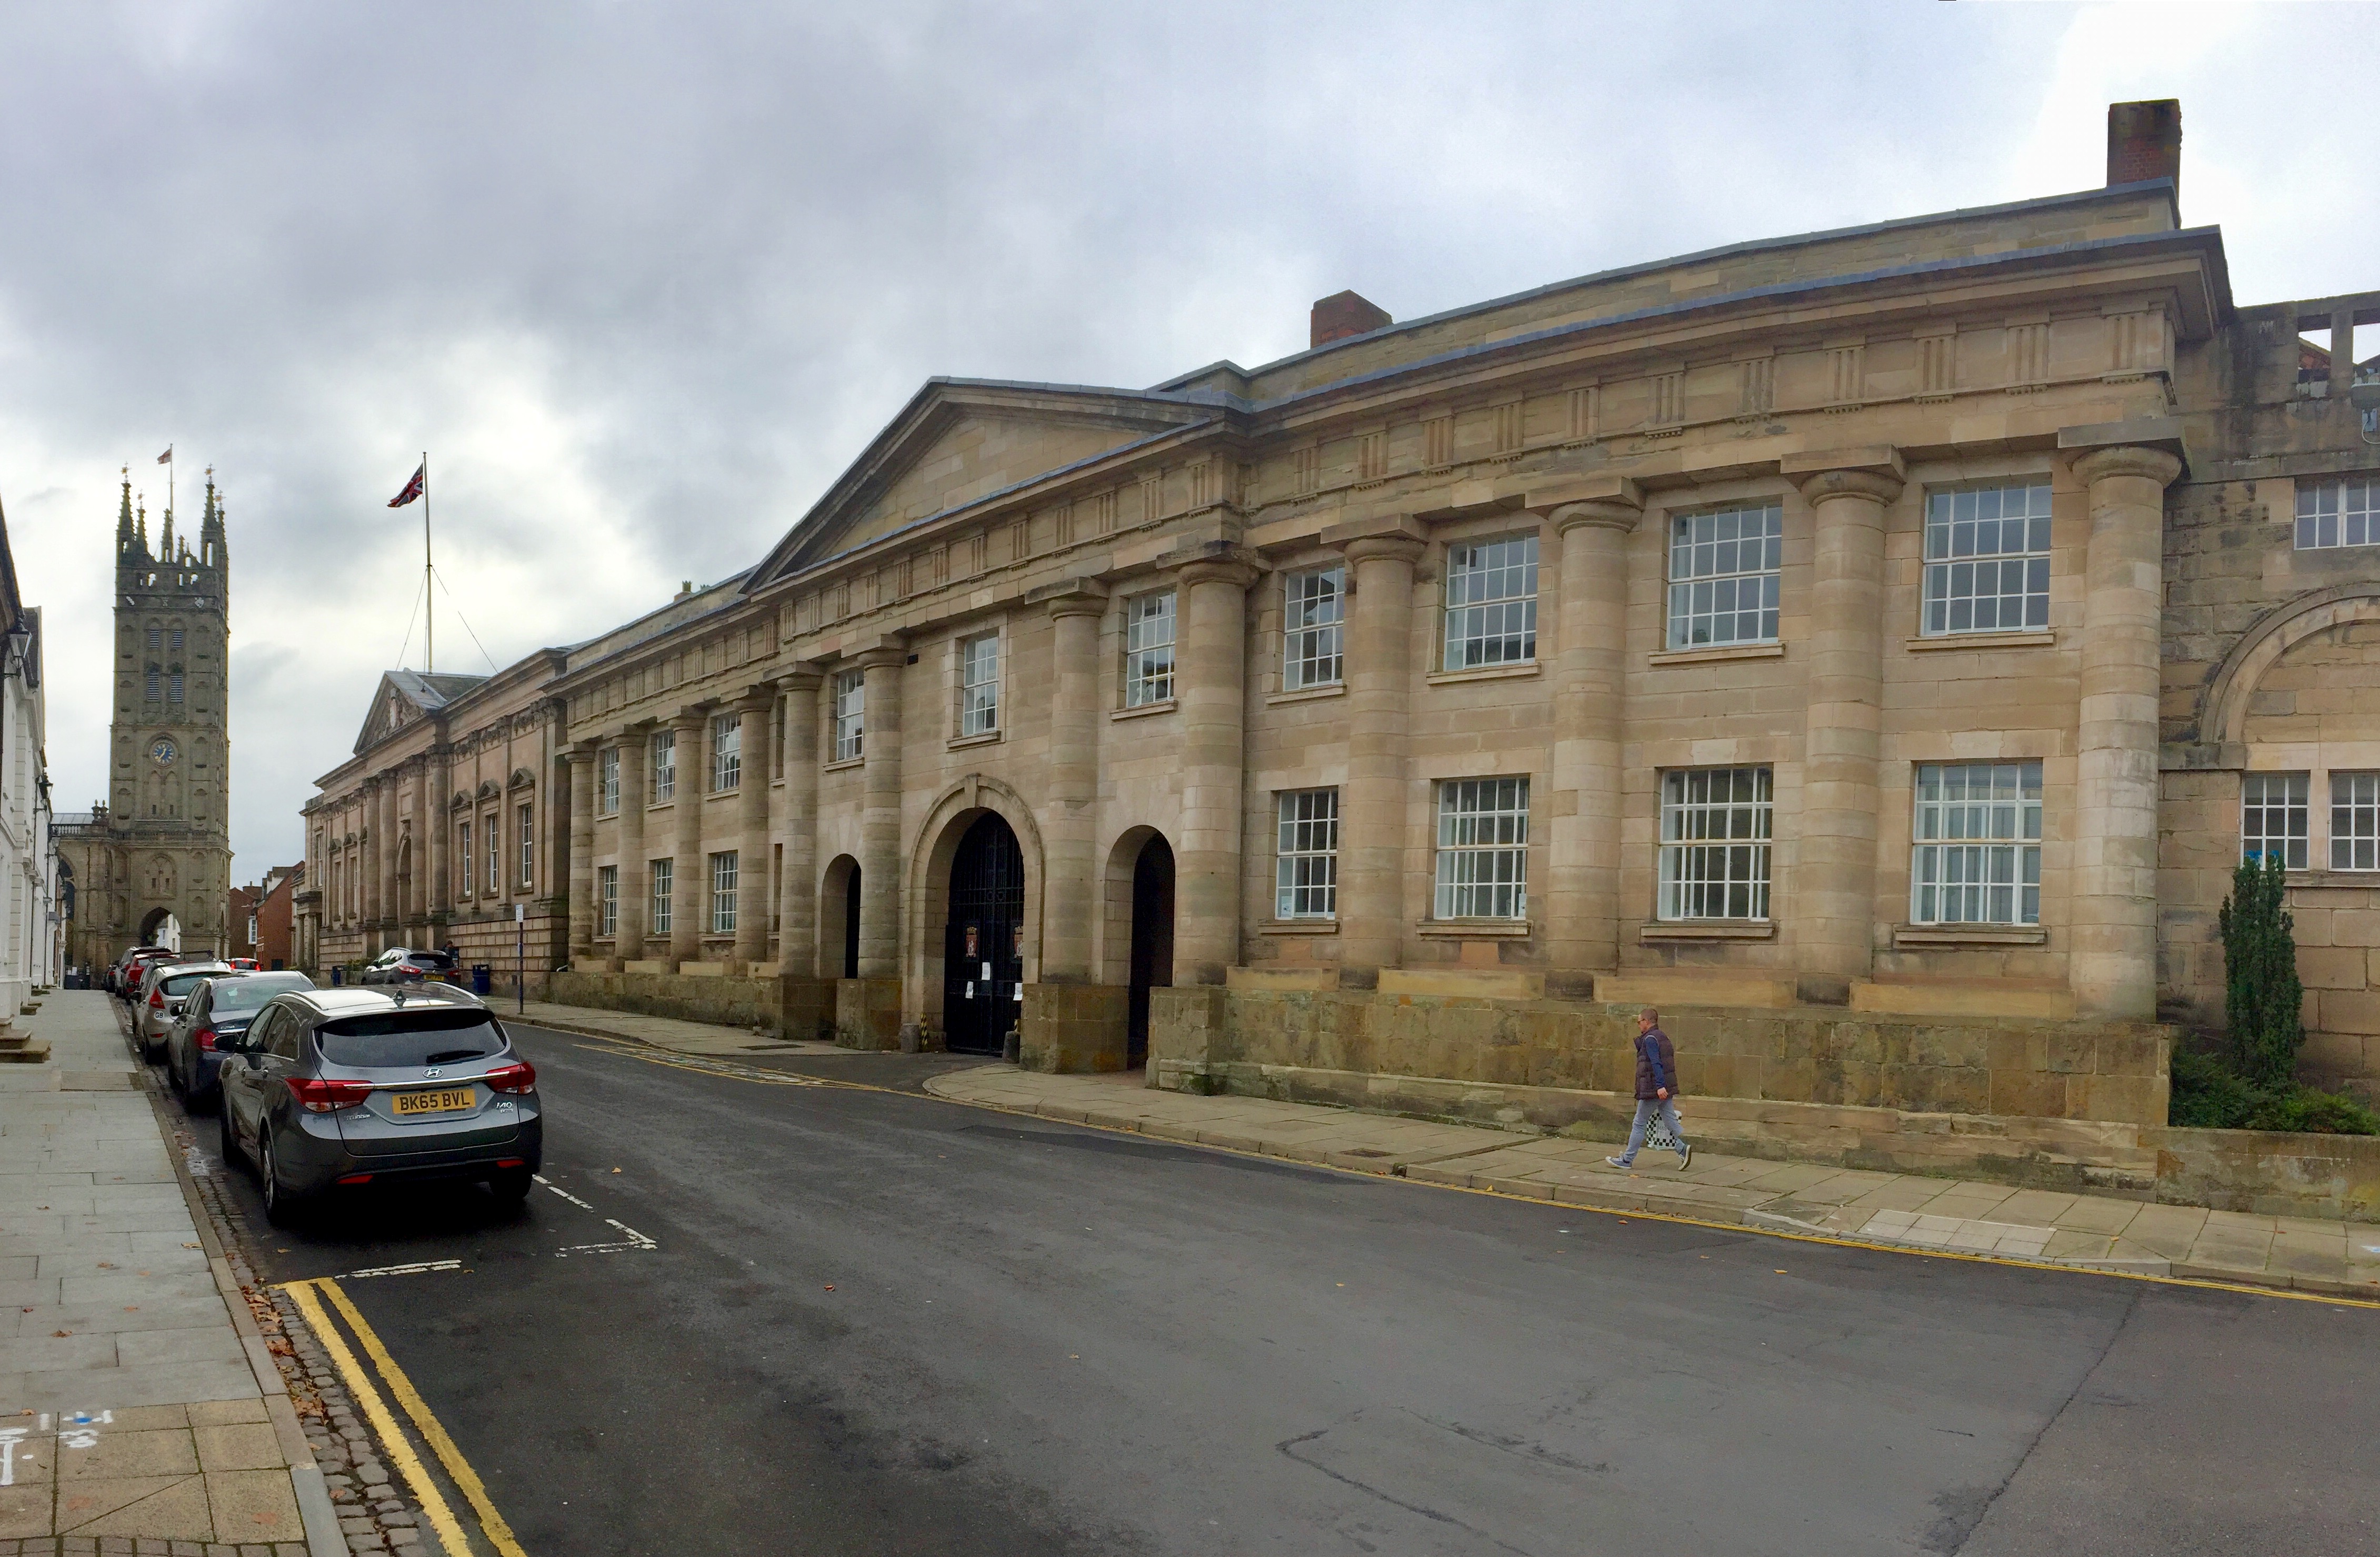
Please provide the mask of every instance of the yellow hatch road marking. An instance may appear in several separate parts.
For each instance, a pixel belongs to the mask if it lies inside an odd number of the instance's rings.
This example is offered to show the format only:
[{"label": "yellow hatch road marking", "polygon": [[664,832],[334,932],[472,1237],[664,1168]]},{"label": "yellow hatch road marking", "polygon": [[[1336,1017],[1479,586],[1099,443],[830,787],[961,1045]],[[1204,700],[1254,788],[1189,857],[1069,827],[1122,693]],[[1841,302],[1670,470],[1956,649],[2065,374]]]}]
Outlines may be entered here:
[{"label": "yellow hatch road marking", "polygon": [[374,1430],[408,1485],[443,1545],[459,1557],[467,1557],[470,1550],[460,1524],[402,1432],[380,1394],[322,1310],[309,1282],[301,1281],[284,1285],[364,1411]]},{"label": "yellow hatch road marking", "polygon": [[333,1278],[318,1278],[314,1284],[331,1299],[366,1349],[379,1371],[437,1455],[452,1479],[472,1504],[487,1539],[504,1557],[528,1557],[503,1517],[495,1508],[479,1477],[366,1321]]},{"label": "yellow hatch road marking", "polygon": [[666,1058],[642,1050],[602,1044],[581,1044],[575,1045],[588,1051],[613,1055],[669,1068],[763,1084],[805,1087],[819,1087],[836,1083],[794,1073],[780,1073],[707,1056],[675,1056]]}]

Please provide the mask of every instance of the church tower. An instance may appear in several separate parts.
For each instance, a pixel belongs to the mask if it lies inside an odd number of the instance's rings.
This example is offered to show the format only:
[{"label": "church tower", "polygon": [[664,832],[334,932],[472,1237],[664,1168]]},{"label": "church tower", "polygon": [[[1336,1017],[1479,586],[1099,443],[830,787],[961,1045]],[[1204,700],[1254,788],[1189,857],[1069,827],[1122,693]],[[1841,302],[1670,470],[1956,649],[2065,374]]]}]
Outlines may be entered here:
[{"label": "church tower", "polygon": [[137,511],[127,474],[116,525],[114,697],[108,800],[85,834],[92,857],[81,870],[76,951],[103,945],[110,957],[130,944],[153,942],[169,915],[179,923],[182,950],[226,952],[231,851],[228,844],[227,596],[228,558],[223,506],[210,470],[196,549],[165,510],[152,548],[145,508]]}]

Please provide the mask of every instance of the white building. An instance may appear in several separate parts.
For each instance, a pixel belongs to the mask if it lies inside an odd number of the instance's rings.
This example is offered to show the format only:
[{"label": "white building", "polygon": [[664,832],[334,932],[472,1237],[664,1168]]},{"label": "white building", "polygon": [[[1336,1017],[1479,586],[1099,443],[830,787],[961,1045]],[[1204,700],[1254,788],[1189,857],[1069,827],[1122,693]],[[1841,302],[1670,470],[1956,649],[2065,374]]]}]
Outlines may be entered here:
[{"label": "white building", "polygon": [[45,715],[42,671],[42,612],[24,604],[6,533],[5,513],[0,513],[0,1020],[16,1015],[32,990],[55,984],[59,978],[60,925],[55,851],[51,836],[51,794],[45,762]]}]

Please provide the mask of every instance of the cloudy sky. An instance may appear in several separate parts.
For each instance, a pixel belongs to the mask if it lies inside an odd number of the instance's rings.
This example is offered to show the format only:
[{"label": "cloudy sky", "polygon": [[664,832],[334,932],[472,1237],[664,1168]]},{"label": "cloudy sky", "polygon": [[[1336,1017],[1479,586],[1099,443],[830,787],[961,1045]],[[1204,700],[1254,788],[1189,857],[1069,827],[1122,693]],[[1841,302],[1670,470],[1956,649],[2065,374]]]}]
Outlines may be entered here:
[{"label": "cloudy sky", "polygon": [[592,633],[755,561],[926,377],[939,373],[1142,386],[1225,356],[1250,366],[1303,347],[1310,300],[1349,285],[1405,318],[1606,267],[1740,240],[2087,187],[2103,182],[2105,104],[2155,95],[2184,101],[2184,219],[2222,224],[2244,303],[2380,286],[2380,219],[2337,91],[2370,73],[2376,12],[2368,6],[1741,5],[1071,5],[339,4],[181,3],[0,6],[0,489],[25,590],[50,615],[48,755],[63,810],[103,793],[110,552],[119,465],[162,506],[158,450],[176,445],[186,520],[201,467],[215,465],[231,513],[235,877],[298,856],[298,805],[350,748],[375,676],[399,660],[419,579],[419,511],[382,506],[430,449],[441,531],[440,669],[475,670]]}]

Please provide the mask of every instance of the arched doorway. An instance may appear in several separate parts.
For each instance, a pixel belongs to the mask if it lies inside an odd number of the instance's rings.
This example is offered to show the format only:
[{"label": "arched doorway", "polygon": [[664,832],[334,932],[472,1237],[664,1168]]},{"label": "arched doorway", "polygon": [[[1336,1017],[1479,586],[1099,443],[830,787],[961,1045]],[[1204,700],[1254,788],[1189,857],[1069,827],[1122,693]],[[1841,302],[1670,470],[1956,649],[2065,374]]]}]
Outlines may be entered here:
[{"label": "arched doorway", "polygon": [[831,861],[820,886],[819,926],[820,976],[828,979],[858,977],[861,887],[862,875],[858,863],[846,854]]},{"label": "arched doorway", "polygon": [[943,1020],[946,1045],[954,1052],[1002,1054],[1022,1009],[1022,943],[1026,892],[1023,852],[1014,830],[999,814],[986,811],[967,827],[952,860],[943,962]]},{"label": "arched doorway", "polygon": [[178,951],[181,947],[181,924],[169,909],[160,907],[153,910],[142,919],[136,945],[161,947]]},{"label": "arched doorway", "polygon": [[1145,1065],[1148,1054],[1150,989],[1172,984],[1175,867],[1172,851],[1161,836],[1152,835],[1142,846],[1133,867],[1128,1010],[1128,1069]]}]

